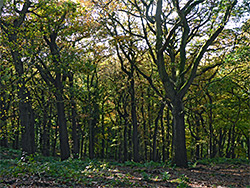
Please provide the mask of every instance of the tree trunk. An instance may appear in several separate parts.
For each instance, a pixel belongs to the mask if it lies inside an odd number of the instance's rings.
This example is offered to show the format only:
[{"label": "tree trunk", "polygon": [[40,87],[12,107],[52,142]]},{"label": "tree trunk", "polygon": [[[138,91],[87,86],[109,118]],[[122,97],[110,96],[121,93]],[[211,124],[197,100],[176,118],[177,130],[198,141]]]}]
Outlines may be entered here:
[{"label": "tree trunk", "polygon": [[170,139],[170,126],[171,128],[170,123],[170,109],[168,105],[167,112],[167,131],[166,136],[167,148],[166,155],[166,159],[169,159],[170,153],[170,142],[171,144]]},{"label": "tree trunk", "polygon": [[166,151],[165,135],[164,123],[163,116],[161,118],[161,127],[162,141],[162,161],[165,162],[166,160],[166,154],[165,149]]},{"label": "tree trunk", "polygon": [[180,99],[177,95],[174,101],[170,101],[172,102],[172,108],[173,124],[173,128],[172,132],[173,136],[173,164],[175,164],[179,167],[187,167],[187,154],[186,150],[185,131],[184,111],[183,103],[182,99]]},{"label": "tree trunk", "polygon": [[45,110],[44,108],[43,111],[43,124],[42,122],[43,126],[42,141],[42,147],[41,145],[42,150],[42,154],[45,156],[49,156],[49,148],[47,142],[48,144],[49,137],[48,132],[49,130],[47,126],[48,120],[48,115],[46,111]]},{"label": "tree trunk", "polygon": [[29,154],[33,154],[35,151],[35,142],[34,123],[34,117],[33,110],[31,106],[31,104],[29,100],[29,95],[27,91],[27,88],[23,85],[25,85],[24,81],[22,81],[22,85],[19,89],[18,95],[19,95],[20,102],[19,103],[19,109],[20,119],[22,130],[22,149]]},{"label": "tree trunk", "polygon": [[76,109],[76,104],[74,100],[75,99],[70,99],[72,100],[71,105],[72,105],[71,110],[71,118],[72,128],[72,132],[73,148],[72,150],[73,156],[74,159],[78,159],[79,157],[79,135],[77,127],[76,114],[77,114]]},{"label": "tree trunk", "polygon": [[196,159],[197,160],[201,159],[200,158],[200,145],[198,144],[197,143],[195,151]]},{"label": "tree trunk", "polygon": [[51,150],[52,148],[52,156],[56,156],[56,146],[58,134],[58,117],[57,119],[57,123],[56,121],[54,136],[52,146]]},{"label": "tree trunk", "polygon": [[[34,122],[34,116],[32,107],[30,99],[30,94],[28,90],[25,85],[26,83],[24,82],[26,82],[23,77],[24,73],[23,63],[20,54],[16,51],[14,50],[11,52],[13,60],[15,64],[15,68],[17,72],[20,79],[19,80],[17,86],[18,84],[18,89],[19,107],[19,111],[20,121],[22,129],[22,149],[29,154],[33,154],[35,151],[35,143]],[[17,34],[13,34],[9,39],[9,41],[15,43],[16,41]]]},{"label": "tree trunk", "polygon": [[89,158],[92,159],[94,158],[94,127],[95,123],[92,122],[95,120],[91,119],[89,122]]},{"label": "tree trunk", "polygon": [[123,150],[124,154],[124,161],[127,161],[128,159],[128,153],[127,144],[128,146],[127,137],[127,125],[128,127],[127,117],[125,120],[125,124],[124,127],[125,125],[123,134],[124,140]]},{"label": "tree trunk", "polygon": [[131,137],[132,133],[132,127],[130,122],[128,125],[128,160],[132,160],[132,150],[131,152],[132,146],[132,137],[131,139],[132,135]]},{"label": "tree trunk", "polygon": [[60,148],[60,154],[61,160],[65,160],[69,158],[70,154],[68,138],[67,123],[66,124],[65,111],[64,103],[63,99],[62,92],[61,90],[57,90],[56,95],[57,103],[56,101],[57,109],[58,118],[59,130]]},{"label": "tree trunk", "polygon": [[158,115],[155,121],[155,127],[153,137],[153,161],[155,161],[156,163],[157,159],[157,145],[156,147],[157,143],[157,137],[158,127],[159,117]]},{"label": "tree trunk", "polygon": [[230,149],[231,139],[231,135],[232,127],[230,127],[228,134],[228,141],[226,151],[226,158],[230,158]]},{"label": "tree trunk", "polygon": [[90,159],[93,159],[95,156],[94,155],[95,133],[95,128],[99,118],[99,111],[98,113],[99,109],[98,104],[95,103],[97,102],[92,101],[93,103],[93,109],[91,111],[91,118],[89,122],[89,155]]},{"label": "tree trunk", "polygon": [[165,106],[165,105],[162,101],[159,112],[158,113],[157,118],[155,120],[155,126],[153,138],[153,161],[157,161],[158,160],[157,157],[157,145],[156,147],[157,143],[157,140],[158,126],[159,121],[162,116],[163,111]]},{"label": "tree trunk", "polygon": [[131,86],[130,90],[131,100],[131,114],[132,118],[133,134],[133,158],[135,162],[139,162],[140,157],[139,156],[139,145],[138,132],[137,117],[135,96],[134,80],[132,77],[130,82]]},{"label": "tree trunk", "polygon": [[[142,121],[143,121],[142,125],[143,123],[143,132],[144,134],[143,133],[144,147],[144,161],[147,161],[147,132],[146,121],[144,109],[144,102],[143,100],[141,107]],[[144,96],[143,91],[141,95],[142,101],[144,98]]]},{"label": "tree trunk", "polygon": [[219,129],[219,138],[218,143],[219,157],[222,157],[223,155],[223,145],[222,144],[223,140],[223,136],[222,129]]},{"label": "tree trunk", "polygon": [[146,136],[145,134],[146,138],[145,145],[146,145],[145,152],[147,155],[148,151],[148,147],[146,146],[149,146],[149,157],[146,158],[150,160],[152,159],[152,151],[150,142],[151,140],[151,131],[152,117],[152,113],[150,112],[154,111],[152,109],[151,97],[152,97],[150,91],[150,87],[148,87],[147,90],[147,95],[148,103],[147,107],[148,121],[147,125],[148,125],[146,129]]},{"label": "tree trunk", "polygon": [[16,130],[15,128],[14,130],[14,134],[13,147],[14,149],[18,149],[20,148],[19,144],[20,146],[19,141],[20,143],[19,139],[20,141],[20,119],[18,115],[16,114],[18,113],[16,109],[13,109],[13,113],[14,117],[12,121],[12,125],[14,125],[14,127],[16,123]]},{"label": "tree trunk", "polygon": [[77,128],[77,124],[76,117],[77,116],[76,103],[74,99],[74,91],[73,78],[74,74],[70,72],[68,78],[69,76],[70,88],[71,88],[70,92],[71,108],[71,117],[72,131],[73,148],[72,151],[73,157],[74,159],[78,159],[79,157],[79,133]]},{"label": "tree trunk", "polygon": [[104,159],[105,157],[105,139],[106,141],[105,136],[105,122],[104,117],[105,119],[104,112],[104,100],[102,103],[101,119],[101,127],[102,137],[102,141],[101,146],[102,144],[101,151],[101,158]]}]

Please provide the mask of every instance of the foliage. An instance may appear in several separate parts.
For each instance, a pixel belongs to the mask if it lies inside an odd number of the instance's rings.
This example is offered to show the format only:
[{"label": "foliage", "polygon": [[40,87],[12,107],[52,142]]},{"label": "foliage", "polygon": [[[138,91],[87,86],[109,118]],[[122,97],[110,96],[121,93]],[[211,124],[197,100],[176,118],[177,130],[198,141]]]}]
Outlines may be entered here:
[{"label": "foliage", "polygon": [[[8,161],[6,151],[0,153],[3,165],[12,165],[10,169],[17,177],[25,167],[33,176],[38,171],[49,172],[47,168],[52,169],[51,174],[54,178],[65,173],[72,179],[91,175],[92,171],[102,171],[99,162],[93,158],[110,161],[106,165],[137,169],[141,177],[153,181],[155,176],[150,176],[146,169],[165,167],[175,171],[180,166],[187,166],[187,160],[197,162],[193,167],[199,164],[217,164],[216,159],[221,163],[228,161],[224,157],[233,159],[230,163],[250,158],[249,135],[250,114],[249,91],[250,79],[249,54],[250,46],[249,27],[250,21],[245,19],[246,11],[250,7],[245,3],[234,6],[233,1],[167,1],[113,1],[65,1],[53,0],[37,1],[22,0],[20,1],[5,1],[0,18],[0,133],[0,146],[18,149],[25,149],[25,143],[34,142],[33,156],[17,160],[23,155],[18,151],[9,151],[12,160]],[[70,166],[70,159],[60,163],[55,157],[63,153],[66,150],[65,160],[73,155],[80,165],[90,168],[81,174],[80,169],[74,172]],[[29,118],[34,137],[25,137],[27,126],[22,122]],[[230,12],[234,20],[245,20],[238,26],[227,27],[226,23],[230,18]],[[174,133],[182,133],[182,149],[175,148],[175,143],[179,143]],[[131,182],[111,179],[113,186],[122,183],[126,184]],[[161,172],[158,181],[163,175],[166,180],[173,177]],[[181,126],[173,126],[178,119],[183,119]],[[184,152],[176,162],[175,152]],[[91,158],[87,165],[79,160],[89,158]],[[173,113],[178,109],[181,117],[177,118]],[[22,104],[30,107],[21,109]],[[182,127],[182,130],[175,131],[177,127]],[[52,158],[42,158],[41,154]],[[62,139],[67,144],[62,144]],[[23,113],[25,109],[30,111]],[[29,142],[24,138],[30,138]]]},{"label": "foliage", "polygon": [[[154,165],[148,165],[148,163],[137,165],[119,163],[112,161],[102,160],[92,160],[88,159],[84,160],[69,159],[61,162],[59,158],[51,157],[45,157],[38,154],[30,155],[24,155],[21,151],[17,150],[0,147],[1,154],[0,167],[0,186],[10,186],[14,185],[19,186],[38,186],[56,187],[87,186],[94,187],[96,186],[111,187],[121,186],[126,187],[145,187],[156,186],[189,187],[198,181],[197,178],[201,177],[205,174],[202,172],[197,173],[191,170],[183,169],[176,169],[174,170],[168,167],[163,167],[161,163],[154,162]],[[217,168],[217,172],[219,173],[218,169],[223,167],[224,164],[226,169],[230,168],[233,172],[237,168],[243,168],[242,171],[247,171],[245,168],[249,161],[245,160],[229,159],[215,159],[213,160],[204,160],[198,161],[197,165],[194,169],[198,170],[204,168],[205,172],[211,175],[214,171],[209,172],[209,168]],[[223,168],[218,181],[212,182],[217,185],[221,185],[222,181],[222,178],[228,178],[228,180],[223,180],[225,185],[233,185],[231,182],[225,182],[231,180],[231,176],[228,174],[223,174]],[[208,185],[214,180],[208,180]],[[246,179],[241,179],[247,182],[248,181],[247,176]],[[204,178],[201,182],[204,187]],[[199,166],[202,164],[207,164],[205,165]],[[243,172],[243,177],[245,177]]]}]

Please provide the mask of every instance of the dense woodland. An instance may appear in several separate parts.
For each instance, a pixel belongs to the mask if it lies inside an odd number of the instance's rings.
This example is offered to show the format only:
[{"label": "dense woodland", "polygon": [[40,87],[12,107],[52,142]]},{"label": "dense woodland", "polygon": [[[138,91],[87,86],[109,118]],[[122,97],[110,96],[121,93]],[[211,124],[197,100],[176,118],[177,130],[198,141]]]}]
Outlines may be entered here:
[{"label": "dense woodland", "polygon": [[21,149],[29,154],[37,152],[45,156],[60,156],[62,161],[69,158],[112,159],[123,162],[132,160],[136,162],[157,161],[170,161],[180,167],[186,167],[189,161],[200,159],[217,157],[236,158],[250,158],[250,142],[249,138],[250,114],[250,23],[247,13],[250,9],[249,2],[233,0],[91,0],[74,1],[52,0],[4,0],[0,18],[0,128],[0,146]]}]

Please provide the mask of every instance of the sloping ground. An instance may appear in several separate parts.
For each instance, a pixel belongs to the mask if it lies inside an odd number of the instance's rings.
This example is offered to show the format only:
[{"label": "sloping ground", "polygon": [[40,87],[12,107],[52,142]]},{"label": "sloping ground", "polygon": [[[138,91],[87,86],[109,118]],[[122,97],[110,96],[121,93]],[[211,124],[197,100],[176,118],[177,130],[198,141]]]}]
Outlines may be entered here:
[{"label": "sloping ground", "polygon": [[227,187],[239,187],[250,188],[250,168],[249,161],[245,160],[214,159],[201,161],[194,164],[187,169],[176,168],[165,163],[159,163],[149,162],[144,164],[131,162],[121,163],[117,163],[113,161],[83,160],[69,160],[61,162],[58,159],[49,157],[46,158],[38,155],[32,156],[22,156],[20,151],[0,148],[0,187],[73,187],[200,187],[204,188],[209,187],[216,187],[220,188]]}]

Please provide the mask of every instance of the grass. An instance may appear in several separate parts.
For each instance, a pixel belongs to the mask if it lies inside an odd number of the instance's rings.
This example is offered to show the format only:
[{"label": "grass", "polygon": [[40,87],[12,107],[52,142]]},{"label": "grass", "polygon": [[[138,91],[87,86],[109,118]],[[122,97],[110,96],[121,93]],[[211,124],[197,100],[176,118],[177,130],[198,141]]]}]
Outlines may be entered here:
[{"label": "grass", "polygon": [[[84,160],[77,160],[69,159],[61,162],[59,158],[51,157],[45,157],[38,154],[30,155],[22,155],[22,151],[0,147],[0,187],[2,186],[11,185],[16,182],[21,182],[18,186],[35,185],[40,186],[59,187],[57,186],[68,187],[82,186],[93,187],[97,186],[108,187],[115,187],[119,186],[126,187],[142,187],[153,186],[161,183],[171,185],[175,187],[189,187],[190,179],[182,173],[185,171],[177,168],[169,162],[165,163],[159,163],[151,161],[144,163],[137,163],[132,161],[128,161],[124,163],[119,163],[115,161],[99,160],[92,160],[88,159]],[[243,164],[249,164],[249,160],[242,159],[213,158],[215,159],[205,159],[197,161],[194,163],[190,163],[190,167],[195,167],[196,165],[213,166],[220,164],[232,164],[237,166]],[[40,180],[42,180],[42,185]]]},{"label": "grass", "polygon": [[110,169],[109,162],[94,160],[77,160],[69,159],[64,161],[60,161],[59,158],[48,157],[44,157],[38,154],[22,156],[21,151],[10,149],[0,147],[0,179],[0,183],[4,183],[4,179],[9,179],[13,178],[22,179],[27,176],[45,179],[48,179],[54,182],[54,186],[59,185],[69,185],[76,186],[74,185],[93,186],[98,180],[98,183],[105,184],[107,183],[113,186],[117,186],[119,184],[127,184],[131,187],[131,182],[127,181],[127,179],[116,176],[112,173],[114,169]]}]

